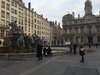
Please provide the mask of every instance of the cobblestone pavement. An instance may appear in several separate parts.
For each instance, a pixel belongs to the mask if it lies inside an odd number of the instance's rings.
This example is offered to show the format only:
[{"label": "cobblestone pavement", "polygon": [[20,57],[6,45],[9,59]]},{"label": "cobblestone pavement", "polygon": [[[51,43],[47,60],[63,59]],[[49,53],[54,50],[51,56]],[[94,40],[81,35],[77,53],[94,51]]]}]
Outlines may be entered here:
[{"label": "cobblestone pavement", "polygon": [[77,52],[77,54],[69,54],[57,56],[48,57],[44,57],[42,61],[39,61],[35,58],[23,59],[14,59],[4,60],[0,60],[0,75],[99,75],[100,71],[100,47],[98,48],[93,47],[90,49],[89,50],[86,46],[86,50],[85,61],[84,63],[80,63],[80,57],[78,53],[78,49]]}]

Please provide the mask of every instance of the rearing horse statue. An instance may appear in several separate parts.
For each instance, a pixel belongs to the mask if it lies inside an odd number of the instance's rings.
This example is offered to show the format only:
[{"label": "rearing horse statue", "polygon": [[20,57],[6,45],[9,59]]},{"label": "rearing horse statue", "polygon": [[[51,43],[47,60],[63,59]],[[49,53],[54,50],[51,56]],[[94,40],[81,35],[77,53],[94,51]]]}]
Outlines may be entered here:
[{"label": "rearing horse statue", "polygon": [[11,39],[12,45],[11,43],[12,47],[17,48],[15,47],[20,48],[25,47],[25,43],[23,33],[18,26],[17,27],[16,20],[15,22],[11,22],[9,25],[11,26],[11,36],[14,38]]}]

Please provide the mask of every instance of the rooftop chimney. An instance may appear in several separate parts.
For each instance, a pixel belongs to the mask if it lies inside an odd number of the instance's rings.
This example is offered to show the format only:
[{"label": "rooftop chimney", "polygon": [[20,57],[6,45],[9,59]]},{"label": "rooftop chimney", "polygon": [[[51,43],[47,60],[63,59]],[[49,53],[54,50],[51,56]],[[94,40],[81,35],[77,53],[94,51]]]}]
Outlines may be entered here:
[{"label": "rooftop chimney", "polygon": [[47,17],[46,20],[48,20]]},{"label": "rooftop chimney", "polygon": [[57,25],[57,21],[55,21],[56,26]]},{"label": "rooftop chimney", "polygon": [[29,1],[28,5],[28,8],[31,9],[31,3]]},{"label": "rooftop chimney", "polygon": [[80,14],[78,14],[78,18],[80,18]]},{"label": "rooftop chimney", "polygon": [[34,8],[32,8],[32,11],[34,11]]},{"label": "rooftop chimney", "polygon": [[41,14],[41,17],[43,17],[43,14]]},{"label": "rooftop chimney", "polygon": [[75,12],[72,12],[72,16],[75,17]]}]

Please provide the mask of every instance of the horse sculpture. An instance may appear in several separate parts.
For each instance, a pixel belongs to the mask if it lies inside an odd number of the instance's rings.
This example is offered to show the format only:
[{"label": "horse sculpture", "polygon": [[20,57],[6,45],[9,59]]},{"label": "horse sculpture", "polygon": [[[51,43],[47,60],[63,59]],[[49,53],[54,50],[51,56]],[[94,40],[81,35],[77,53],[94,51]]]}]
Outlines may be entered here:
[{"label": "horse sculpture", "polygon": [[[13,47],[13,52],[16,52],[18,50],[31,49],[35,47],[36,47],[37,43],[41,40],[36,34],[32,34],[32,36],[28,36],[24,34],[22,30],[17,26],[16,22],[11,22],[9,25],[11,26],[10,33],[11,33],[10,36],[7,37],[5,41],[12,49]],[[8,41],[9,42],[6,41],[7,39]]]},{"label": "horse sculpture", "polygon": [[[20,29],[17,25],[16,22],[12,22],[9,24],[11,27],[11,34],[13,38],[12,41],[13,43],[11,44],[15,45],[17,46],[15,47],[25,47],[25,43],[22,31]],[[14,43],[15,43],[16,44],[14,44]]]},{"label": "horse sculpture", "polygon": [[16,50],[16,48],[24,48],[25,46],[25,41],[23,35],[23,33],[17,25],[16,22],[11,22],[9,25],[11,26],[11,30],[10,30],[12,38],[11,39],[11,45],[14,50]]}]

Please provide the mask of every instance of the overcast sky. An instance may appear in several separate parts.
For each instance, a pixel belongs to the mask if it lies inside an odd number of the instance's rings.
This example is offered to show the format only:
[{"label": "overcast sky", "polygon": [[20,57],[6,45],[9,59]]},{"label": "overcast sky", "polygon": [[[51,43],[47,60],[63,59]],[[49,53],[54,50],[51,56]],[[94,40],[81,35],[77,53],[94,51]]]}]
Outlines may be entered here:
[{"label": "overcast sky", "polygon": [[[67,15],[69,11],[69,13],[75,12],[75,14],[76,18],[79,13],[81,17],[84,16],[84,4],[86,0],[23,0],[23,1],[26,5],[27,7],[28,2],[31,2],[31,7],[34,8],[35,11],[39,14],[43,14],[44,16],[44,18],[48,18],[49,22],[50,20],[55,21],[56,20],[61,23],[62,22],[62,18],[66,13]],[[100,10],[100,0],[90,0],[92,1],[93,11],[94,14],[98,15]]]}]

